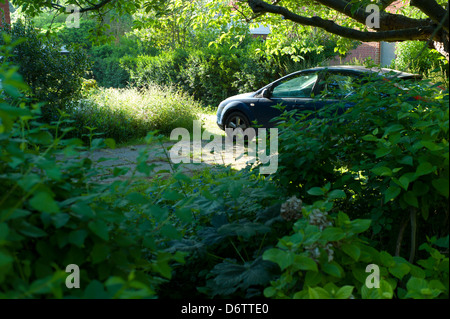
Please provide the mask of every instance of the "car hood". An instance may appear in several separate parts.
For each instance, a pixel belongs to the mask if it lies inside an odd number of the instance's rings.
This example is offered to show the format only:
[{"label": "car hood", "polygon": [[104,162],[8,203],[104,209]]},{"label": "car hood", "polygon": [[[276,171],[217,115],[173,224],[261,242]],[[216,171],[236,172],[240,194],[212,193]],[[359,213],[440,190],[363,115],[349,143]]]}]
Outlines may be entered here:
[{"label": "car hood", "polygon": [[254,96],[255,92],[248,92],[250,93],[245,93],[232,96],[227,98],[226,100],[242,99],[246,98],[250,98]]}]

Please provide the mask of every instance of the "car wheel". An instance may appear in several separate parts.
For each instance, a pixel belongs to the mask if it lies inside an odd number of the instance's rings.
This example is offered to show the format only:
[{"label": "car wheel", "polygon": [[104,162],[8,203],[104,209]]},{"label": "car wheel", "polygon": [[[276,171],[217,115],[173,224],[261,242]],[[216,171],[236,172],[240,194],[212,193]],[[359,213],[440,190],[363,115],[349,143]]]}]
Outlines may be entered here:
[{"label": "car wheel", "polygon": [[[249,120],[247,118],[243,113],[239,112],[232,112],[227,118],[225,124],[225,129],[233,129],[233,130],[234,132],[230,135],[230,133],[226,130],[228,138],[232,138],[234,141],[239,135],[239,133],[234,131],[235,129],[242,129],[242,131],[245,131],[246,129],[251,127],[250,124]],[[244,136],[244,140],[250,140],[254,138],[255,134],[249,134]]]}]

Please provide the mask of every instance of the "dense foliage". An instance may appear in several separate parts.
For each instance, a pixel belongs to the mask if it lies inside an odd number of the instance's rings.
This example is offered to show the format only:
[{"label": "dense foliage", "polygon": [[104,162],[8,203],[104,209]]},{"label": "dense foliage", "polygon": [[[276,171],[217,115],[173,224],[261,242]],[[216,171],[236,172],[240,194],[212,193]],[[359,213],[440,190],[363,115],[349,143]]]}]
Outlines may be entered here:
[{"label": "dense foliage", "polygon": [[165,85],[175,85],[187,92],[206,105],[216,106],[227,97],[241,93],[254,91],[284,75],[324,62],[335,54],[333,50],[335,42],[316,39],[319,43],[324,41],[322,50],[316,51],[304,52],[301,60],[294,62],[290,55],[270,55],[264,51],[264,44],[259,40],[250,37],[239,46],[231,48],[227,44],[198,49],[179,49],[162,53],[156,56],[143,56],[122,59],[122,65],[130,74],[131,82],[139,87],[152,82]]},{"label": "dense foliage", "polygon": [[140,89],[134,88],[110,89],[92,87],[88,89],[89,83],[96,83],[93,81],[86,81],[84,98],[70,103],[66,108],[71,120],[77,123],[77,130],[71,132],[71,136],[86,139],[92,131],[105,137],[114,139],[118,144],[145,137],[149,132],[157,130],[161,133],[167,135],[175,128],[185,128],[191,131],[193,121],[199,119],[200,111],[200,105],[184,92],[169,87],[147,86]]},{"label": "dense foliage", "polygon": [[421,74],[428,78],[434,82],[443,81],[448,88],[449,82],[448,84],[449,65],[447,61],[435,50],[428,48],[424,48],[424,43],[411,41],[406,41],[396,44],[396,58],[393,62],[394,68],[407,71],[414,73]]},{"label": "dense foliage", "polygon": [[[162,278],[171,278],[169,260],[184,261],[181,253],[170,254],[161,250],[158,243],[173,229],[162,226],[169,217],[167,209],[154,204],[150,199],[131,191],[137,185],[133,180],[113,183],[101,183],[102,169],[98,167],[87,157],[89,152],[106,144],[114,147],[114,141],[92,138],[90,148],[84,148],[80,139],[64,139],[67,130],[60,131],[61,119],[50,124],[39,124],[40,110],[38,105],[23,104],[19,108],[6,102],[5,97],[14,103],[22,98],[20,91],[26,88],[16,70],[5,63],[0,66],[3,90],[0,105],[1,193],[0,204],[0,298],[74,297],[95,298],[122,298],[153,297]],[[67,276],[65,269],[68,264],[77,264],[81,269],[81,289],[68,290],[64,284]],[[154,168],[145,162],[147,150],[141,155],[137,170],[148,177]],[[114,177],[125,174],[124,170],[113,170]]]},{"label": "dense foliage", "polygon": [[[156,173],[148,158],[155,145],[163,145],[153,129],[165,133],[176,127],[190,127],[199,107],[181,88],[204,103],[213,105],[231,94],[252,90],[292,70],[318,64],[332,54],[334,42],[320,36],[301,37],[301,31],[286,25],[279,29],[292,31],[277,47],[277,32],[268,48],[236,31],[242,26],[233,25],[213,47],[194,48],[210,36],[188,31],[189,20],[176,27],[172,14],[181,8],[185,18],[193,19],[188,1],[170,1],[181,6],[164,6],[165,19],[154,25],[154,30],[180,36],[168,42],[155,42],[156,50],[150,50],[135,38],[117,38],[117,47],[84,45],[98,62],[97,76],[101,85],[124,86],[130,77],[137,88],[115,89],[98,88],[95,80],[80,82],[84,66],[55,78],[48,75],[49,65],[39,66],[39,61],[50,62],[36,53],[29,65],[40,71],[47,91],[28,78],[19,50],[25,43],[10,36],[8,31],[2,35],[0,83],[0,298],[255,298],[335,298],[340,299],[449,298],[449,123],[448,92],[433,84],[369,80],[357,86],[345,101],[312,114],[283,113],[279,118],[278,172],[269,176],[261,176],[257,167],[234,172],[230,167],[214,166],[186,175],[182,165],[171,165],[171,171]],[[90,159],[92,152],[132,138],[146,135],[145,141],[152,145],[140,151],[135,169],[104,166]],[[54,46],[42,47],[43,40],[34,29],[18,24],[37,47],[24,46],[30,52],[47,52],[50,57],[71,67],[76,54],[61,57]],[[69,289],[65,286],[68,264],[77,264],[81,270],[81,289]],[[367,265],[377,265],[380,270],[380,288],[367,287]],[[70,96],[44,95],[60,91],[53,88],[67,79]],[[179,86],[173,89],[148,86],[150,82]],[[53,104],[65,111],[46,113],[46,107]],[[38,1],[27,9],[32,11],[44,3]],[[186,48],[177,48],[184,40],[190,43]],[[75,37],[74,33],[67,32],[68,39]],[[238,42],[227,41],[236,35]],[[73,100],[82,91],[82,99]]]},{"label": "dense foliage", "polygon": [[35,29],[32,24],[19,21],[11,26],[11,28],[5,27],[0,30],[6,37],[0,38],[0,45],[5,45],[7,41],[20,41],[8,55],[4,57],[6,62],[10,62],[20,67],[19,72],[23,77],[30,89],[26,94],[33,102],[46,102],[46,104],[42,109],[44,118],[48,122],[57,118],[58,113],[57,109],[64,109],[67,103],[80,97],[82,79],[86,71],[90,67],[90,63],[84,50],[75,47],[67,46],[68,54],[62,54],[63,44],[55,39],[46,38]]}]

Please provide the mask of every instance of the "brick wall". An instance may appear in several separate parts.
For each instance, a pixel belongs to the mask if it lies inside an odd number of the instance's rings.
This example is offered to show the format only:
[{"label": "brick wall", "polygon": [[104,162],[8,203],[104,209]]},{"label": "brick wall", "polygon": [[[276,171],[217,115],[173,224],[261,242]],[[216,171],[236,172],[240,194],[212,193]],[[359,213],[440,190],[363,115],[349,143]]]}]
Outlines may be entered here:
[{"label": "brick wall", "polygon": [[376,42],[364,42],[353,50],[351,50],[345,58],[341,59],[337,57],[330,61],[330,65],[334,65],[351,62],[355,60],[355,59],[361,62],[369,57],[376,63],[380,63],[380,43]]},{"label": "brick wall", "polygon": [[[375,42],[364,42],[355,49],[349,52],[347,56],[343,59],[335,58],[329,63],[332,65],[354,61],[356,59],[362,61],[367,58],[371,57],[373,61],[377,64],[381,62],[381,43]],[[390,6],[386,8],[386,11],[395,14],[398,9],[404,6],[409,3],[409,1],[405,2],[402,0],[398,0],[393,2]]]},{"label": "brick wall", "polygon": [[10,24],[10,16],[9,5],[8,0],[0,0],[0,25],[1,27],[2,23],[4,17],[6,23],[9,24]]}]

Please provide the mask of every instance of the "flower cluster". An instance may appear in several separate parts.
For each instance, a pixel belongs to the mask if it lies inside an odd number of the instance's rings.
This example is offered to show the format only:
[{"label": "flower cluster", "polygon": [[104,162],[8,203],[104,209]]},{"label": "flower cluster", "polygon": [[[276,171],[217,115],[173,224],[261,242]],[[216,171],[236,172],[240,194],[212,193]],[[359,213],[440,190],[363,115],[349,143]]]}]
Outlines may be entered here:
[{"label": "flower cluster", "polygon": [[287,221],[293,221],[297,220],[301,217],[302,201],[295,196],[290,197],[285,203],[283,203],[281,207],[280,212],[281,217]]},{"label": "flower cluster", "polygon": [[[318,226],[320,231],[327,227],[332,226],[332,222],[328,218],[327,212],[323,212],[318,209],[313,209],[309,216],[309,224]],[[320,248],[324,249],[328,256],[328,262],[332,261],[334,257],[334,252],[332,248],[333,246],[330,242],[325,245],[321,245],[315,242],[313,245],[305,248],[309,251],[312,258],[316,261],[318,261],[320,254]]]},{"label": "flower cluster", "polygon": [[322,211],[318,209],[314,209],[309,216],[309,224],[318,226],[320,231],[329,226],[332,226],[332,222],[328,220],[328,216],[327,212],[322,212]]}]

